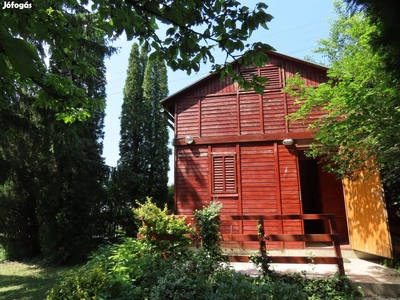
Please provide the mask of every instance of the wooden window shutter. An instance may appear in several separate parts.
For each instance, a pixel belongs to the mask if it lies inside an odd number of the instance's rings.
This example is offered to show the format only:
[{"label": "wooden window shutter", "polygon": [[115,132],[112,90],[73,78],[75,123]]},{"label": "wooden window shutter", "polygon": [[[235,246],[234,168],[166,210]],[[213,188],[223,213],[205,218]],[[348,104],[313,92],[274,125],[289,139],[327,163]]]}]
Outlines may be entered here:
[{"label": "wooden window shutter", "polygon": [[277,66],[270,66],[259,70],[261,71],[260,72],[260,76],[267,77],[268,79],[267,87],[271,88],[272,87],[282,87],[282,83],[281,76],[280,68]]},{"label": "wooden window shutter", "polygon": [[274,65],[272,66],[268,66],[258,69],[253,69],[243,70],[242,69],[241,74],[245,80],[250,81],[252,75],[255,75],[263,77],[267,77],[268,81],[267,85],[265,86],[268,88],[281,88],[283,87],[282,80],[281,71],[279,67]]},{"label": "wooden window shutter", "polygon": [[215,153],[213,156],[213,193],[237,193],[236,172],[236,159],[235,154],[222,154]]}]

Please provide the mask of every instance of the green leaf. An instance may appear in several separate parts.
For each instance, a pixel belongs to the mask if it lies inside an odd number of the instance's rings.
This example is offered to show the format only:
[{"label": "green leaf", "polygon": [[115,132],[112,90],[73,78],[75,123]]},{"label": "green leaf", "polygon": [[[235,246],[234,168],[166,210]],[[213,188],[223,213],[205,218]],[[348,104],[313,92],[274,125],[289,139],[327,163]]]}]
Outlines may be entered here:
[{"label": "green leaf", "polygon": [[219,1],[217,0],[214,5],[214,10],[218,15],[221,11],[221,1]]},{"label": "green leaf", "polygon": [[170,36],[175,34],[176,30],[174,27],[170,27],[172,28],[168,28],[167,32],[166,30],[166,35],[170,35]]},{"label": "green leaf", "polygon": [[196,45],[192,38],[189,37],[187,40],[187,45],[189,50],[191,50],[195,49]]},{"label": "green leaf", "polygon": [[261,23],[261,25],[264,29],[268,30],[269,29],[266,23]]},{"label": "green leaf", "polygon": [[3,48],[5,53],[8,58],[10,63],[15,71],[20,74],[21,78],[31,78],[40,76],[37,64],[40,60],[36,50],[34,46],[24,40],[17,38],[13,37],[7,33],[2,32],[1,36],[3,40]]}]

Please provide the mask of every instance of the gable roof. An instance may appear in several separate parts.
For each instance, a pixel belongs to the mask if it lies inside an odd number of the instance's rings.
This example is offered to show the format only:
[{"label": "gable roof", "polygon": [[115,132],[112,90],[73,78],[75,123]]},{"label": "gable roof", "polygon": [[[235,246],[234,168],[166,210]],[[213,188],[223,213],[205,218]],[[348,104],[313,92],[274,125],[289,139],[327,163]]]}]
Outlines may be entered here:
[{"label": "gable roof", "polygon": [[[177,98],[182,94],[188,91],[189,90],[201,85],[213,77],[219,77],[219,72],[215,73],[213,73],[202,78],[176,92],[161,100],[162,105],[166,108]],[[269,56],[291,61],[295,62],[312,67],[318,69],[326,71],[329,69],[328,67],[318,64],[303,60],[286,55],[273,51],[263,51]]]}]

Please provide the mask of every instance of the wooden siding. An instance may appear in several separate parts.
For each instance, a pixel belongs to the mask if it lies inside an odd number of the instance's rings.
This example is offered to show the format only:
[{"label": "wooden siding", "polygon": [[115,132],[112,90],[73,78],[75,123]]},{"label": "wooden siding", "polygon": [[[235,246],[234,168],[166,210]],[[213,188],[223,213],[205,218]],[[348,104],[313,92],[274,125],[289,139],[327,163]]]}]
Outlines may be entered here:
[{"label": "wooden siding", "polygon": [[201,136],[206,137],[214,136],[231,135],[238,135],[238,122],[237,105],[237,101],[235,96],[226,96],[224,97],[215,97],[205,98],[201,100]]},{"label": "wooden siding", "polygon": [[262,118],[261,114],[260,101],[258,100],[259,96],[252,94],[239,94],[240,128],[240,134],[245,135],[249,134],[262,133],[261,127],[262,127]]},{"label": "wooden siding", "polygon": [[242,194],[243,204],[243,214],[248,215],[262,214],[278,214],[277,201],[277,197],[275,189],[276,183],[274,152],[273,145],[252,145],[245,145],[241,147]]},{"label": "wooden siding", "polygon": [[[308,118],[305,120],[300,120],[292,122],[289,123],[289,131],[292,132],[302,132],[307,130],[308,126],[316,121],[317,119],[322,117],[325,113],[321,111],[316,110],[309,114]],[[287,102],[287,111],[289,115],[295,112],[299,109],[299,105],[295,104],[295,99],[288,97]]]},{"label": "wooden siding", "polygon": [[[298,167],[296,151],[294,147],[288,147],[281,145],[278,146],[279,160],[279,167],[280,185],[282,214],[302,214],[300,196]],[[303,234],[302,222],[298,220],[288,220],[283,222],[283,234]],[[285,242],[285,248],[301,248],[304,246],[302,242]]]},{"label": "wooden siding", "polygon": [[182,92],[181,98],[194,97],[201,97],[205,95],[215,95],[220,94],[235,93],[237,89],[236,85],[231,83],[231,80],[227,75],[223,81],[219,80],[219,76],[211,76],[203,81],[201,85],[195,86],[197,88]]},{"label": "wooden siding", "polygon": [[[209,197],[210,201],[215,200],[223,204],[223,207],[220,213],[223,215],[230,215],[239,214],[239,201],[237,191],[237,185],[236,190],[231,193],[214,193],[211,187]],[[208,147],[211,152],[210,158],[223,154],[230,155],[235,155],[235,166],[237,170],[238,166],[237,151],[236,145],[232,144],[219,144],[221,145],[212,146]],[[240,233],[241,230],[239,221],[228,221],[230,222],[225,222],[220,226],[220,231],[229,234],[236,233]],[[211,158],[209,163],[210,169],[209,171],[212,175],[212,160]],[[230,243],[234,247],[238,247],[236,242]],[[236,177],[236,185],[237,183],[237,175]]]},{"label": "wooden siding", "polygon": [[208,191],[209,187],[209,177],[208,154],[208,150],[206,146],[201,147],[195,146],[190,147],[181,147],[176,149],[176,153],[177,159],[175,168],[176,172],[175,181],[176,190],[175,197],[175,204],[176,214],[188,215],[192,215],[195,209],[200,209],[209,204],[209,195]]},{"label": "wooden siding", "polygon": [[325,70],[313,68],[310,66],[270,55],[270,62],[265,68],[241,70],[244,77],[256,74],[267,77],[269,81],[262,96],[252,91],[246,91],[237,88],[237,84],[231,84],[226,80],[222,82],[215,76],[208,79],[188,92],[184,92],[176,103],[175,114],[175,123],[176,137],[180,138],[190,135],[197,137],[205,137],[252,135],[267,133],[294,132],[305,132],[309,125],[325,113],[318,111],[314,112],[308,120],[289,123],[286,118],[288,114],[295,112],[298,108],[294,99],[289,97],[281,91],[286,79],[294,76],[297,72],[301,74],[303,80],[309,85],[315,86],[327,80]]},{"label": "wooden siding", "polygon": [[188,135],[195,136],[200,136],[199,127],[199,102],[198,98],[189,98],[184,101],[181,101],[176,104],[177,108],[176,109],[177,114],[175,122],[176,122],[177,136],[184,136]]},{"label": "wooden siding", "polygon": [[[279,214],[279,206],[276,188],[277,181],[275,169],[274,146],[270,144],[259,145],[255,144],[241,146],[242,194],[243,215],[275,214]],[[281,221],[265,221],[265,230],[266,234],[276,234],[281,233],[280,224]],[[249,234],[257,232],[257,221],[247,221],[243,223],[243,234]],[[268,248],[282,248],[279,242],[266,243]],[[257,248],[259,243],[249,242],[245,242],[244,245],[247,248]]]},{"label": "wooden siding", "polygon": [[308,86],[316,86],[323,82],[327,81],[326,71],[322,68],[317,68],[306,63],[292,60],[289,60],[279,56],[274,56],[273,54],[269,56],[269,64],[276,65],[280,65],[284,73],[284,79],[294,77],[298,72]]},{"label": "wooden siding", "polygon": [[263,96],[263,129],[265,133],[269,133],[286,132],[286,121],[285,116],[286,118],[284,98],[282,93],[278,91],[266,93]]}]

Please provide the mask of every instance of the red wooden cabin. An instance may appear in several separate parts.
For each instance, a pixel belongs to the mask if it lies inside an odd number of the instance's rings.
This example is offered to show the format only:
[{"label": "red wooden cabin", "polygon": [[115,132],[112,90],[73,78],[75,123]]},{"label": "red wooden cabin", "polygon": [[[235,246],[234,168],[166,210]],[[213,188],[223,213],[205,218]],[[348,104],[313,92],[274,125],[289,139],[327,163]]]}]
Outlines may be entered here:
[{"label": "red wooden cabin", "polygon": [[[192,215],[194,209],[200,209],[214,199],[224,204],[221,214],[234,215],[286,214],[331,213],[335,215],[339,235],[342,242],[346,244],[350,240],[359,240],[359,237],[352,239],[352,231],[361,229],[358,221],[356,229],[349,221],[349,207],[346,215],[345,200],[352,201],[344,192],[342,181],[325,172],[318,160],[308,158],[303,154],[312,141],[312,133],[306,128],[314,119],[322,116],[323,112],[315,111],[307,122],[289,122],[285,117],[297,109],[294,99],[282,91],[286,79],[299,73],[308,86],[316,86],[327,81],[325,67],[274,52],[268,52],[269,62],[265,67],[241,70],[245,77],[253,73],[269,78],[263,95],[241,89],[235,84],[231,84],[229,79],[220,82],[218,74],[210,75],[163,100],[163,105],[174,123],[175,169],[175,215]],[[286,234],[323,233],[325,224],[311,221],[303,226],[300,221],[268,221],[265,231],[269,234]],[[222,232],[243,234],[254,232],[256,224],[254,221],[233,221],[223,225]],[[303,248],[304,242],[274,242],[267,245],[271,248]],[[392,256],[386,251],[391,239],[380,242],[384,246],[382,251],[359,249],[384,256]],[[249,242],[243,247],[257,247]],[[383,214],[380,219],[387,223],[387,219]]]}]

